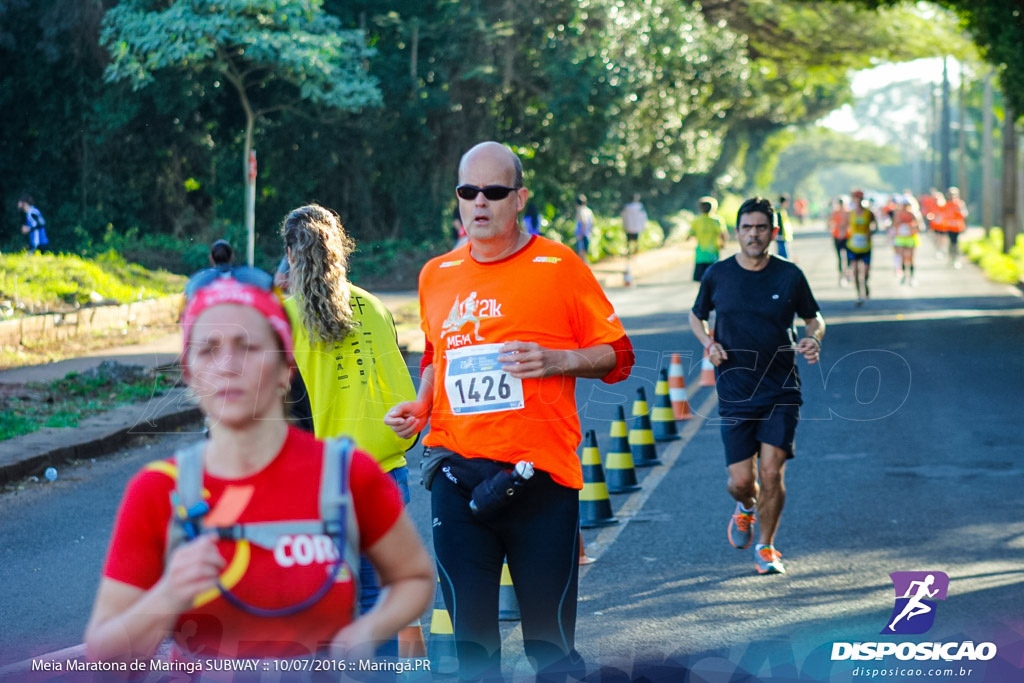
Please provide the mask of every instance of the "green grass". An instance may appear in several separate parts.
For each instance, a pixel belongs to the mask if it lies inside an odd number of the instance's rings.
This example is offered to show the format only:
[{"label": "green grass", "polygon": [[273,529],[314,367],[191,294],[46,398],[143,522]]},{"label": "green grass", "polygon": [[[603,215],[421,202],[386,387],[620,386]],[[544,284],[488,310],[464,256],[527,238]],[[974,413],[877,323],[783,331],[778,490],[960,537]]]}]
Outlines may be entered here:
[{"label": "green grass", "polygon": [[978,263],[991,281],[1009,284],[1018,284],[1024,277],[1024,235],[1018,235],[1014,246],[1007,255],[1002,252],[1003,244],[1003,231],[999,228],[992,228],[987,236],[980,239],[968,241],[962,245],[964,253],[973,261]]},{"label": "green grass", "polygon": [[164,271],[152,271],[128,262],[115,252],[109,251],[93,259],[66,254],[41,254],[21,253],[0,255],[0,299],[11,301],[16,309],[22,308],[33,311],[62,310],[88,303],[94,292],[105,300],[120,303],[181,293],[187,278]]},{"label": "green grass", "polygon": [[165,392],[176,384],[176,378],[170,375],[147,371],[127,381],[120,381],[102,373],[95,375],[69,374],[63,378],[46,383],[29,383],[15,396],[0,399],[0,440],[5,440],[49,427],[59,428],[76,427],[83,418],[103,412],[117,406],[144,401]]}]

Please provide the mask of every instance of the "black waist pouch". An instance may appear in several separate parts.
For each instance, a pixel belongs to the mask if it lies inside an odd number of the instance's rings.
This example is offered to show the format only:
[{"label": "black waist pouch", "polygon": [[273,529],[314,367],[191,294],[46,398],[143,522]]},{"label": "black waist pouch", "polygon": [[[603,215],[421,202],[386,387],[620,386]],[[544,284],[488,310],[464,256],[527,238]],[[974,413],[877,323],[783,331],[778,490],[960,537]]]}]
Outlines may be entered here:
[{"label": "black waist pouch", "polygon": [[477,486],[503,472],[511,471],[511,465],[483,458],[465,458],[453,452],[449,457],[445,458],[440,465],[441,475],[447,478],[466,494],[471,495]]},{"label": "black waist pouch", "polygon": [[492,477],[502,470],[509,471],[513,465],[482,458],[466,458],[444,447],[429,446],[425,448],[420,465],[422,484],[430,491],[434,476],[443,475],[466,493],[471,494],[474,488],[483,481]]}]

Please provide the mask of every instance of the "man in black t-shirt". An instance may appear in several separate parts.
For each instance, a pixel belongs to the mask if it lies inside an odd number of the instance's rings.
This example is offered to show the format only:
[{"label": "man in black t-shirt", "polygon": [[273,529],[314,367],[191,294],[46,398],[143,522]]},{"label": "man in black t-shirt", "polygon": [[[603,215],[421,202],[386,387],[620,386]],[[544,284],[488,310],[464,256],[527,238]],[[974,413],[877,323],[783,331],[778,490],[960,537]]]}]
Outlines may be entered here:
[{"label": "man in black t-shirt", "polygon": [[[825,324],[803,272],[793,263],[770,255],[768,250],[776,231],[771,202],[760,197],[744,201],[737,216],[737,237],[742,251],[734,256],[714,264],[705,274],[689,318],[691,330],[707,351],[716,371],[716,384],[729,479],[727,489],[737,503],[727,531],[731,545],[742,550],[750,546],[754,522],[759,521],[755,556],[758,573],[785,573],[780,554],[773,546],[785,498],[784,473],[786,461],[794,455],[795,432],[802,400],[795,357],[798,352],[811,364],[818,362]],[[806,336],[797,342],[794,317],[804,319]],[[717,312],[713,339],[707,323],[712,311]]]}]

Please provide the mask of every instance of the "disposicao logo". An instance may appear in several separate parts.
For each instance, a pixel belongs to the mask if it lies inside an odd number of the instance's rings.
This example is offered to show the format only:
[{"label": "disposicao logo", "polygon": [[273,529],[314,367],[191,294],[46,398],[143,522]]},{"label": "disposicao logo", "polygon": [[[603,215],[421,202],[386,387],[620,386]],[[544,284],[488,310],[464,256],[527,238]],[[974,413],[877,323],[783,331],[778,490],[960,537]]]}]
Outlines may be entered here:
[{"label": "disposicao logo", "polygon": [[895,590],[895,605],[886,626],[880,633],[908,635],[925,633],[933,626],[936,614],[937,600],[946,600],[950,578],[944,573],[939,571],[905,571],[890,573]]},{"label": "disposicao logo", "polygon": [[[895,593],[895,604],[885,627],[880,633],[884,635],[914,635],[926,633],[934,624],[937,608],[937,601],[946,599],[950,578],[942,571],[907,571],[890,573]],[[832,661],[851,660],[879,660],[893,656],[899,660],[988,661],[997,655],[997,646],[990,642],[975,643],[971,641],[955,642],[873,642],[834,642],[831,655]]]}]

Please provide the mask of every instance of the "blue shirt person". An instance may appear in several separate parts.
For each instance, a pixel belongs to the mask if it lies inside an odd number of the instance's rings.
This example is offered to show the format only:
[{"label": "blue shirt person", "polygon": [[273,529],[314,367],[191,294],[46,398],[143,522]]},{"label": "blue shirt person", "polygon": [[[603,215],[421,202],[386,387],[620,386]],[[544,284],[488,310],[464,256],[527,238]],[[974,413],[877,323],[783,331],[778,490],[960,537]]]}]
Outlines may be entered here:
[{"label": "blue shirt person", "polygon": [[29,250],[33,252],[49,251],[49,245],[45,228],[46,222],[38,208],[34,207],[34,201],[30,195],[22,195],[17,204],[19,210],[25,212],[25,218],[22,227],[22,233],[28,235],[29,241]]}]

